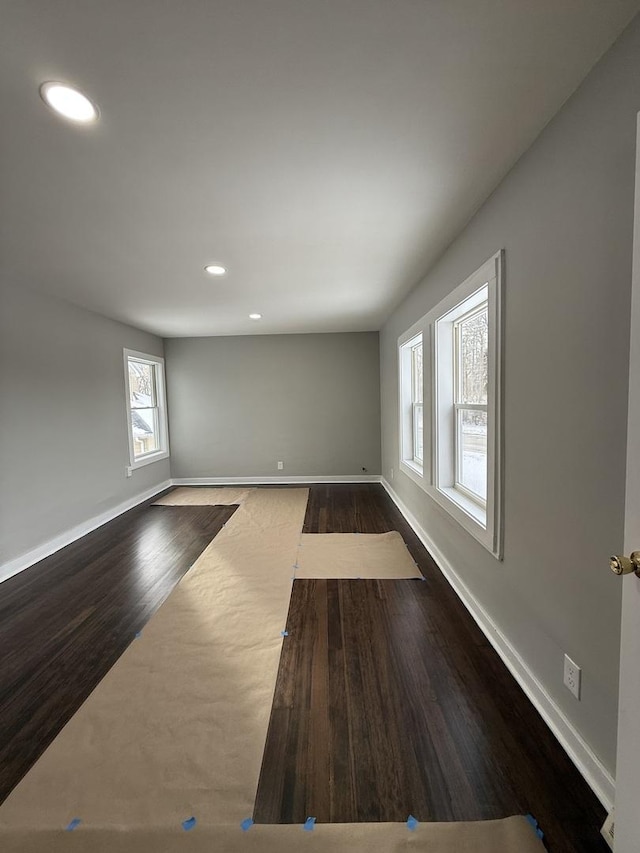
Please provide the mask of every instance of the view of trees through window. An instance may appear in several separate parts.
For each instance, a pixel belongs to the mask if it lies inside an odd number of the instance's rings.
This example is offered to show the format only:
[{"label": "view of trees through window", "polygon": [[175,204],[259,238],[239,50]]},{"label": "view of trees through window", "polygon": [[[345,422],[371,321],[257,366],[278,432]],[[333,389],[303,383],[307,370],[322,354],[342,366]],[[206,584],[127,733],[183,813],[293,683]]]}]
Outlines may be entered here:
[{"label": "view of trees through window", "polygon": [[455,352],[454,357],[456,376],[456,483],[486,502],[487,490],[487,425],[488,355],[488,307],[486,303],[455,323]]},{"label": "view of trees through window", "polygon": [[154,452],[160,449],[156,392],[156,365],[129,358],[128,363],[131,423],[135,458]]}]

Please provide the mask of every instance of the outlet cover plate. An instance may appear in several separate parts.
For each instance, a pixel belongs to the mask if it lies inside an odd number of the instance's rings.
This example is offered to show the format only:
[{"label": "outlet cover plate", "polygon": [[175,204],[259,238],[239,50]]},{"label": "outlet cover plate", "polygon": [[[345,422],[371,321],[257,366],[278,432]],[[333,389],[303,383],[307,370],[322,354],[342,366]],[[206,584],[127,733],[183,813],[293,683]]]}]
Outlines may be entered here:
[{"label": "outlet cover plate", "polygon": [[614,848],[614,837],[615,815],[615,811],[613,808],[607,817],[601,829],[601,833],[607,843],[612,851]]},{"label": "outlet cover plate", "polygon": [[565,654],[564,659],[564,684],[577,699],[580,700],[581,680],[581,669],[569,656]]}]

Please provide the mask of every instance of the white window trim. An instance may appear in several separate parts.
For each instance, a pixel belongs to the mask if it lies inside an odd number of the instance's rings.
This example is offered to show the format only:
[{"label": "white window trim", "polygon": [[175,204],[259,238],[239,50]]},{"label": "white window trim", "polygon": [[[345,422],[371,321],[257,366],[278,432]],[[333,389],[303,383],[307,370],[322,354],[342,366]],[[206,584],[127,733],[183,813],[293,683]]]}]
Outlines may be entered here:
[{"label": "white window trim", "polygon": [[[414,419],[412,398],[408,401],[408,390],[413,388],[411,355],[412,348],[421,341],[423,350],[423,456],[427,456],[425,439],[428,432],[428,414],[429,410],[424,396],[426,388],[424,387],[425,355],[428,345],[428,338],[425,337],[419,324],[414,324],[398,341],[399,364],[398,391],[399,438],[400,452],[399,468],[408,476],[419,484],[422,480],[425,462],[421,465],[415,460],[413,446],[413,423]],[[411,405],[411,415],[407,412]]]},{"label": "white window trim", "polygon": [[[422,333],[423,347],[423,376],[426,384],[423,393],[424,417],[424,464],[421,470],[411,464],[403,455],[402,389],[399,389],[399,470],[406,474],[469,533],[498,559],[502,559],[503,534],[503,337],[504,252],[500,250],[398,339],[398,354],[401,362],[402,346]],[[443,466],[442,414],[439,410],[436,376],[438,361],[436,323],[486,285],[488,289],[489,331],[488,398],[487,406],[489,439],[487,448],[488,460],[486,509],[451,485],[437,482]],[[400,381],[402,368],[400,363]]]},{"label": "white window trim", "polygon": [[[137,469],[170,457],[168,430],[168,419],[166,397],[165,370],[165,363],[164,358],[124,348],[123,352],[126,402],[126,422],[129,451],[129,466],[133,469]],[[156,365],[156,396],[157,400],[159,437],[161,450],[147,454],[136,459],[134,455],[134,447],[131,423],[130,388],[128,362],[130,358]]]}]

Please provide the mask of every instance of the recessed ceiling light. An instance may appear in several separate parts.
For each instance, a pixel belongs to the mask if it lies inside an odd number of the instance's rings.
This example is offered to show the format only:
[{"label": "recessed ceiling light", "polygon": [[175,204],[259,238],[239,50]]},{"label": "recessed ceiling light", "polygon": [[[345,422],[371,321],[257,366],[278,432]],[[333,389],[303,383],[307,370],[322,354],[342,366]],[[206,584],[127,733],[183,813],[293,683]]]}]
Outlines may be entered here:
[{"label": "recessed ceiling light", "polygon": [[262,315],[258,313],[251,313],[250,315],[249,313],[249,318],[253,320],[257,320],[261,319]]},{"label": "recessed ceiling light", "polygon": [[205,266],[205,270],[208,274],[218,276],[224,275],[226,272],[226,268],[220,265],[214,264],[209,265]]},{"label": "recessed ceiling light", "polygon": [[84,95],[77,90],[65,84],[58,82],[44,82],[40,88],[40,94],[45,103],[62,116],[75,122],[82,123],[90,123],[96,121],[99,115],[97,107]]}]

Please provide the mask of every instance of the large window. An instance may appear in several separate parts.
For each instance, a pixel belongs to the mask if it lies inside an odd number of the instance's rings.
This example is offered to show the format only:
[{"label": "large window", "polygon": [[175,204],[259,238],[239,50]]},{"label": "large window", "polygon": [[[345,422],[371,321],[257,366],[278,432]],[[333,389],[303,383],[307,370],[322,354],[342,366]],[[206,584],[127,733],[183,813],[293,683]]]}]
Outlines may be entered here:
[{"label": "large window", "polygon": [[135,468],[169,457],[164,370],[164,360],[151,355],[125,350],[125,379],[127,398],[127,417],[131,466]]},{"label": "large window", "polygon": [[[400,470],[412,478],[465,528],[498,557],[501,553],[501,305],[503,253],[498,253],[451,293],[399,339],[401,434]],[[421,395],[419,401],[421,465],[408,453],[407,392],[402,390],[409,378],[406,351],[418,340],[425,343],[420,352]],[[415,422],[419,418],[414,405]]]},{"label": "large window", "polygon": [[[455,376],[454,417],[455,470],[454,476],[455,487],[482,505],[486,505],[487,489],[487,442],[488,408],[487,404],[488,382],[488,293],[487,299],[454,322],[454,372]],[[485,286],[483,296],[488,291]]]}]

